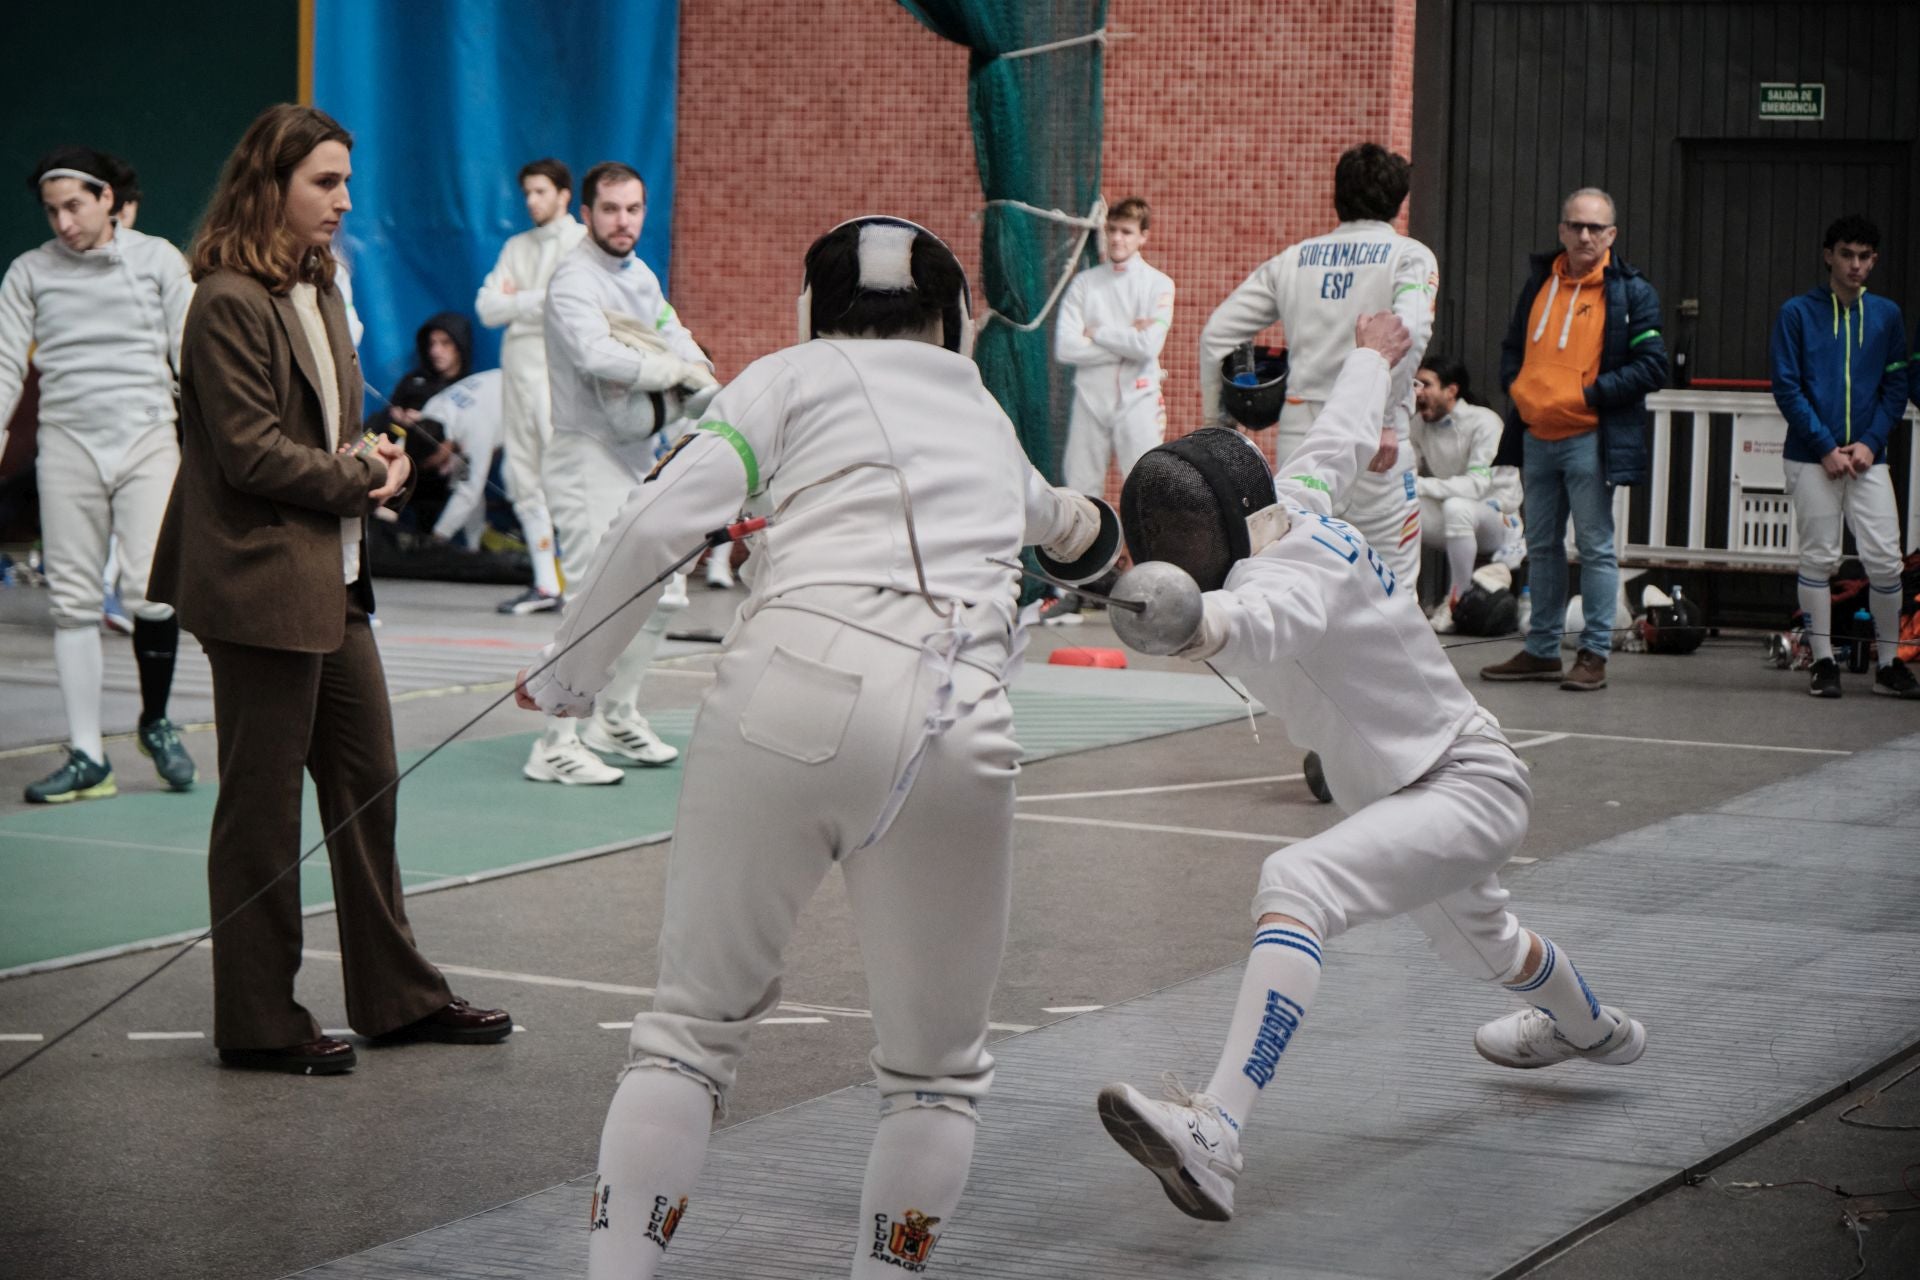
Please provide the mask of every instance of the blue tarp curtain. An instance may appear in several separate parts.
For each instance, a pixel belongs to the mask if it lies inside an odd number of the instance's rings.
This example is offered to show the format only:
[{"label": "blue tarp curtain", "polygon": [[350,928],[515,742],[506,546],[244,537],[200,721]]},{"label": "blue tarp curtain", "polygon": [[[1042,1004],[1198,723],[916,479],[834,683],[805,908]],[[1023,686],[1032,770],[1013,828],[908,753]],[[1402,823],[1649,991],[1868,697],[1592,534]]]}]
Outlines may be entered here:
[{"label": "blue tarp curtain", "polygon": [[[450,309],[472,314],[474,295],[507,236],[530,226],[514,176],[526,161],[551,155],[570,165],[577,185],[587,168],[601,160],[622,160],[640,171],[647,183],[649,212],[638,252],[666,282],[672,205],[679,5],[673,1],[549,0],[540,4],[495,0],[317,0],[314,36],[314,102],[353,132],[353,210],[345,220],[341,246],[352,271],[356,307],[366,326],[361,356],[369,383],[385,391],[412,365],[414,329],[433,312]],[[497,364],[499,332],[479,329],[475,368]]]}]

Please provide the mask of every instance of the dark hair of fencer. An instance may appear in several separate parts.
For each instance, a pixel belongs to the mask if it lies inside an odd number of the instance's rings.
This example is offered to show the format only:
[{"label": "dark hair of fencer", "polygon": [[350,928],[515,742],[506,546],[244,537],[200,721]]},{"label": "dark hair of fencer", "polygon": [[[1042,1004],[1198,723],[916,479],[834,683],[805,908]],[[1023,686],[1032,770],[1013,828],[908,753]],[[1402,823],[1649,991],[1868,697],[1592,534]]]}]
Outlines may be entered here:
[{"label": "dark hair of fencer", "polygon": [[[805,257],[806,286],[811,290],[811,320],[815,334],[860,335],[885,338],[926,329],[938,321],[958,321],[958,314],[949,314],[966,287],[963,270],[951,251],[930,235],[916,234],[911,251],[912,290],[883,291],[860,288],[859,248],[861,228],[872,223],[854,222],[835,229],[815,241]],[[944,336],[950,342],[956,336],[950,332]]]},{"label": "dark hair of fencer", "polygon": [[[1277,501],[1271,471],[1257,449],[1238,433],[1225,428],[1207,428],[1147,452],[1130,471],[1122,488],[1120,516],[1128,552],[1136,563],[1152,560],[1169,562],[1188,572],[1203,592],[1222,588],[1233,564],[1246,553],[1248,541],[1245,525],[1247,517]],[[1182,454],[1204,457],[1206,471]]]},{"label": "dark hair of fencer", "polygon": [[1151,210],[1147,201],[1140,197],[1130,196],[1123,199],[1109,209],[1107,216],[1107,222],[1126,220],[1136,222],[1143,232],[1150,230]]},{"label": "dark hair of fencer", "polygon": [[118,213],[124,205],[130,202],[137,204],[144,198],[135,169],[123,159],[103,151],[100,155],[110,171],[105,176],[114,190],[113,212]]},{"label": "dark hair of fencer", "polygon": [[595,165],[587,171],[582,181],[582,200],[590,209],[595,202],[601,185],[605,183],[619,183],[627,181],[639,181],[642,187],[643,201],[646,195],[645,182],[639,173],[629,165],[616,161],[607,161]]},{"label": "dark hair of fencer", "polygon": [[567,165],[558,159],[547,157],[529,162],[520,169],[515,183],[522,186],[529,177],[546,177],[558,191],[572,192],[572,174]]},{"label": "dark hair of fencer", "polygon": [[1396,217],[1409,192],[1411,165],[1405,157],[1371,141],[1354,147],[1342,154],[1336,164],[1334,204],[1340,221],[1368,220],[1391,221]]},{"label": "dark hair of fencer", "polygon": [[1882,241],[1878,226],[1862,214],[1850,213],[1837,219],[1827,227],[1823,241],[1823,249],[1832,249],[1842,243],[1860,244],[1876,250]]},{"label": "dark hair of fencer", "polygon": [[1424,356],[1418,368],[1434,374],[1442,388],[1450,385],[1456,388],[1457,397],[1461,402],[1475,403],[1467,367],[1460,359],[1447,354],[1430,352]]},{"label": "dark hair of fencer", "polygon": [[[95,175],[101,183],[82,183],[97,198],[105,185],[113,183],[117,168],[109,156],[90,148],[70,145],[55,148],[41,156],[26,179],[26,187],[38,197],[40,189],[41,175],[53,169],[65,168]],[[116,190],[116,201],[120,196]]]}]

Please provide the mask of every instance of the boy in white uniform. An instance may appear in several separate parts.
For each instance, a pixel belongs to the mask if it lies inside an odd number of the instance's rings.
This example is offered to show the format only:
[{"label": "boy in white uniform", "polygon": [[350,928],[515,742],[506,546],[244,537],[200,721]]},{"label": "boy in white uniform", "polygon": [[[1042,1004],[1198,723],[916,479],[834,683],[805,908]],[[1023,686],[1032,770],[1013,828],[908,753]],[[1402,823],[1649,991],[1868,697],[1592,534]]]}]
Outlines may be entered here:
[{"label": "boy in white uniform", "polygon": [[1378,423],[1392,385],[1390,370],[1411,346],[1401,321],[1382,313],[1363,318],[1324,411],[1275,484],[1257,450],[1235,432],[1202,431],[1143,457],[1123,495],[1122,518],[1129,546],[1141,562],[1115,585],[1116,599],[1145,598],[1138,585],[1157,574],[1190,592],[1188,612],[1170,611],[1163,591],[1143,615],[1110,608],[1117,633],[1135,646],[1203,661],[1243,680],[1299,746],[1320,752],[1334,797],[1349,816],[1328,831],[1268,856],[1253,903],[1254,943],[1219,1064],[1204,1091],[1160,1103],[1121,1083],[1101,1091],[1102,1122],[1125,1149],[1158,1176],[1172,1201],[1190,1216],[1219,1221],[1231,1217],[1242,1127],[1314,999],[1324,941],[1361,924],[1409,913],[1445,960],[1472,977],[1503,984],[1531,1006],[1480,1027],[1474,1047],[1492,1062],[1519,1068],[1545,1067],[1577,1057],[1613,1066],[1635,1061],[1645,1049],[1644,1027],[1595,999],[1567,955],[1514,920],[1495,874],[1524,837],[1531,805],[1526,771],[1493,720],[1469,695],[1422,617],[1413,594],[1376,552],[1331,511],[1377,445]]},{"label": "boy in white uniform", "polygon": [[118,540],[119,597],[130,615],[142,697],[137,743],[172,790],[187,790],[197,772],[166,712],[177,652],[179,627],[172,607],[145,598],[155,543],[179,460],[174,389],[184,319],[193,291],[187,261],[173,244],[115,224],[114,161],[86,148],[66,147],[44,156],[28,180],[56,237],[12,261],[0,283],[0,452],[33,357],[42,372],[37,467],[45,561],[55,627],[55,661],[70,737],[67,761],[25,789],[29,803],[57,803],[114,796],[118,788],[104,750],[101,717],[104,658],[99,634],[110,540]]},{"label": "boy in white uniform", "polygon": [[1408,354],[1395,365],[1376,450],[1338,512],[1358,529],[1411,592],[1420,566],[1420,521],[1413,456],[1402,444],[1412,410],[1414,373],[1431,333],[1438,276],[1434,255],[1424,244],[1395,232],[1393,225],[1408,191],[1409,162],[1374,143],[1348,149],[1336,164],[1334,203],[1341,223],[1333,232],[1292,245],[1254,271],[1213,313],[1202,332],[1199,371],[1204,425],[1220,422],[1221,361],[1276,321],[1284,328],[1290,365],[1288,404],[1279,421],[1274,456],[1284,458],[1297,448],[1327,400],[1351,343],[1354,324],[1362,314],[1389,309],[1403,320],[1413,340]]},{"label": "boy in white uniform", "polygon": [[[548,503],[559,534],[564,569],[570,581],[583,580],[601,538],[633,488],[654,465],[655,433],[668,428],[686,406],[703,406],[718,387],[709,364],[668,303],[653,272],[634,252],[644,221],[646,192],[638,172],[619,162],[605,162],[588,171],[581,184],[588,236],[560,261],[547,286],[544,326],[554,429],[544,466]],[[522,771],[530,780],[596,786],[619,781],[621,774],[592,755],[593,751],[636,766],[661,766],[678,758],[678,750],[661,741],[638,710],[639,689],[672,615],[687,604],[683,578],[677,576],[618,661],[594,715],[578,730],[569,719],[550,716]]]},{"label": "boy in white uniform", "polygon": [[557,575],[552,517],[546,501],[542,467],[552,427],[543,320],[545,290],[560,260],[586,237],[586,228],[569,213],[572,183],[569,168],[557,159],[547,158],[526,164],[517,176],[534,228],[511,236],[477,294],[475,308],[482,323],[490,328],[506,327],[501,350],[501,367],[506,379],[502,405],[502,427],[505,451],[504,476],[531,558],[535,582],[527,591],[499,605],[499,612],[521,615],[558,609],[561,586]]},{"label": "boy in white uniform", "polygon": [[446,541],[463,534],[467,549],[478,551],[485,527],[487,486],[494,453],[501,447],[505,372],[501,368],[474,373],[433,395],[420,410],[420,418],[427,421],[427,430],[458,453],[456,477],[432,531],[434,536]]},{"label": "boy in white uniform", "polygon": [[1445,550],[1449,569],[1447,594],[1428,619],[1437,633],[1453,632],[1453,606],[1470,585],[1477,553],[1488,553],[1512,570],[1525,558],[1524,530],[1519,514],[1523,495],[1519,468],[1493,466],[1505,424],[1496,412],[1468,401],[1469,375],[1463,363],[1446,356],[1427,354],[1416,375],[1416,413],[1410,424],[1410,444],[1423,472],[1416,480],[1423,545]]},{"label": "boy in white uniform", "polygon": [[1061,473],[1066,486],[1095,498],[1103,495],[1110,458],[1116,460],[1122,483],[1136,459],[1164,439],[1165,415],[1158,358],[1170,327],[1174,300],[1174,283],[1140,256],[1150,229],[1151,213],[1146,201],[1132,196],[1111,208],[1104,227],[1107,260],[1076,275],[1063,298],[1057,318],[1054,349],[1057,360],[1074,367],[1074,391]]},{"label": "boy in white uniform", "polygon": [[661,588],[642,589],[744,507],[770,518],[748,562],[750,593],[696,721],[670,856],[655,1008],[634,1020],[629,1059],[606,1122],[590,1219],[590,1278],[652,1276],[696,1186],[713,1120],[724,1103],[753,1026],[781,1001],[782,952],[799,911],[835,862],[841,865],[868,973],[882,1109],[861,1199],[852,1275],[867,1278],[921,1271],[961,1197],[974,1143],[976,1105],[992,1081],[986,1018],[1009,919],[1012,811],[1018,758],[1006,692],[1021,645],[1007,560],[1036,543],[1081,582],[1102,573],[1118,553],[1118,522],[1089,498],[1044,484],[973,364],[965,276],[947,246],[911,222],[872,216],[833,229],[808,251],[799,344],[747,367],[621,510],[553,645],[554,665],[523,678],[522,704],[581,714]]}]

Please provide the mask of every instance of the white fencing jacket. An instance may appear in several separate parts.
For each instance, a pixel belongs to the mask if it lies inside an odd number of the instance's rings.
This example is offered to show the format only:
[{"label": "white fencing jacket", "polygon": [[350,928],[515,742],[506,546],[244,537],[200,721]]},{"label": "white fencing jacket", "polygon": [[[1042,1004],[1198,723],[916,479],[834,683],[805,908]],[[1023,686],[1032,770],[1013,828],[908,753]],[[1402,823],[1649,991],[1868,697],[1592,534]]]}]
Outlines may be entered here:
[{"label": "white fencing jacket", "polygon": [[[547,223],[517,234],[506,240],[493,270],[485,277],[476,297],[475,310],[482,324],[490,328],[506,327],[506,339],[521,358],[544,359],[542,340],[545,292],[562,256],[574,249],[587,236],[586,228],[565,211]],[[515,291],[507,294],[502,287],[511,280]]]},{"label": "white fencing jacket", "polygon": [[[582,711],[651,609],[658,586],[596,632],[587,630],[744,508],[772,517],[772,525],[754,537],[747,616],[785,594],[823,584],[866,586],[916,594],[921,588],[908,535],[911,526],[930,595],[969,604],[1005,600],[1009,621],[1017,573],[989,561],[1016,558],[1023,545],[1055,541],[1070,523],[1073,494],[1051,488],[1027,460],[1011,422],[985,387],[973,361],[930,344],[909,340],[820,338],[767,356],[748,366],[711,404],[702,420],[632,493],[598,548],[591,570],[542,661],[580,641],[527,687],[545,711]],[[929,632],[942,625],[929,611]]]},{"label": "white fencing jacket", "polygon": [[[1140,397],[1157,396],[1163,375],[1158,359],[1172,321],[1174,289],[1171,279],[1136,254],[1121,264],[1102,263],[1077,274],[1062,299],[1056,322],[1054,350],[1057,359],[1075,368],[1075,390],[1095,409],[1103,412]],[[1149,321],[1145,328],[1136,328],[1135,320]]]},{"label": "white fencing jacket", "polygon": [[1219,421],[1221,362],[1233,349],[1278,321],[1284,328],[1289,357],[1288,398],[1316,403],[1327,400],[1352,344],[1356,320],[1365,314],[1391,310],[1405,322],[1414,342],[1407,356],[1395,366],[1382,423],[1403,431],[1412,410],[1412,380],[1431,336],[1438,275],[1434,254],[1421,242],[1398,234],[1388,222],[1361,220],[1341,223],[1333,232],[1293,244],[1255,270],[1212,314],[1202,332],[1200,358],[1203,425]]},{"label": "white fencing jacket", "polygon": [[1416,414],[1409,425],[1409,440],[1428,473],[1415,482],[1419,496],[1440,499],[1494,500],[1502,513],[1517,514],[1522,502],[1522,485],[1519,468],[1493,466],[1504,427],[1501,417],[1491,409],[1459,400],[1450,414],[1431,424]]},{"label": "white fencing jacket", "polygon": [[86,448],[105,476],[112,476],[130,447],[152,429],[173,424],[176,416],[174,393],[183,324],[194,289],[182,252],[166,240],[116,226],[112,239],[96,249],[75,253],[56,238],[15,258],[0,284],[0,448],[4,447],[5,424],[16,410],[28,370],[29,352],[41,371],[39,417],[41,424],[66,431]]},{"label": "white fencing jacket", "polygon": [[1369,349],[1349,352],[1322,411],[1303,442],[1277,470],[1276,488],[1292,519],[1287,534],[1233,567],[1222,590],[1206,594],[1209,608],[1223,612],[1227,639],[1212,662],[1237,678],[1282,722],[1292,744],[1319,753],[1334,798],[1347,813],[1401,789],[1427,773],[1474,718],[1485,715],[1461,682],[1423,615],[1411,584],[1401,584],[1359,534],[1329,512],[1378,447],[1379,424],[1392,379],[1384,358]]}]

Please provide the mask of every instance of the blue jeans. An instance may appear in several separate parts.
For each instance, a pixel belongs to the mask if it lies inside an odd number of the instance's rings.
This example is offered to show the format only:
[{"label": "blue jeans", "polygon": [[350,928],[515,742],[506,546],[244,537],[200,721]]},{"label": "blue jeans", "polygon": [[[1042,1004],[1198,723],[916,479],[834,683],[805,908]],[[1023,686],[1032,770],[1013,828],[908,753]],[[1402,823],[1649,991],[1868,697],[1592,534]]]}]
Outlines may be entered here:
[{"label": "blue jeans", "polygon": [[1605,659],[1610,650],[1619,578],[1614,539],[1613,486],[1604,481],[1598,430],[1567,439],[1546,442],[1529,433],[1524,440],[1523,491],[1532,614],[1524,648],[1537,658],[1557,657],[1568,601],[1568,564],[1565,548],[1566,522],[1571,514],[1580,562],[1580,588],[1585,620],[1579,646]]}]

